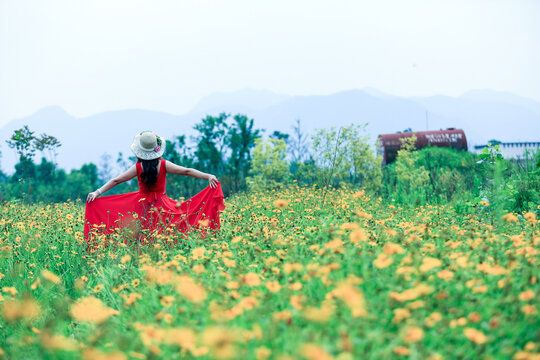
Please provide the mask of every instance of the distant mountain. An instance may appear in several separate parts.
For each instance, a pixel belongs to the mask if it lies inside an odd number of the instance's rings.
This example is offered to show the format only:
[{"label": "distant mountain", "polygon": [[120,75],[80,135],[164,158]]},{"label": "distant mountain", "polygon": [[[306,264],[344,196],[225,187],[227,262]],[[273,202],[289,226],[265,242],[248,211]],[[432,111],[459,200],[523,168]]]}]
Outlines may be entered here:
[{"label": "distant mountain", "polygon": [[534,109],[540,108],[540,103],[513,94],[488,91],[471,91],[459,97],[440,96],[405,98],[386,94],[375,89],[367,88],[360,90],[348,90],[329,95],[299,96],[280,95],[269,91],[245,89],[231,93],[216,93],[204,98],[188,114],[176,115],[156,111],[132,109],[106,112],[82,118],[72,116],[59,107],[46,107],[27,117],[15,120],[0,128],[0,148],[2,152],[1,165],[4,172],[11,174],[18,158],[5,142],[15,130],[27,124],[37,134],[45,132],[58,138],[62,143],[57,160],[60,167],[67,169],[79,168],[83,163],[93,162],[99,165],[101,156],[107,152],[115,161],[119,151],[126,156],[131,156],[129,147],[135,134],[144,130],[153,130],[168,139],[181,134],[194,135],[193,125],[208,114],[216,115],[223,111],[233,114],[242,113],[254,119],[255,127],[265,129],[265,137],[275,130],[290,133],[297,118],[301,119],[303,130],[312,134],[316,128],[347,125],[351,123],[369,123],[366,130],[373,144],[378,134],[391,133],[409,128],[414,131],[435,130],[453,127],[464,129],[471,149],[474,144],[484,143],[491,139],[506,141],[540,141],[540,113]]},{"label": "distant mountain", "polygon": [[223,109],[237,106],[246,109],[263,109],[275,105],[288,99],[291,96],[287,95],[277,94],[268,90],[244,89],[228,93],[217,92],[205,97],[198,102],[192,110],[192,112],[224,111]]},{"label": "distant mountain", "polygon": [[519,96],[512,93],[490,90],[471,90],[461,95],[461,98],[463,98],[475,101],[494,102],[510,104],[526,108],[536,113],[540,114],[540,103],[532,99]]}]

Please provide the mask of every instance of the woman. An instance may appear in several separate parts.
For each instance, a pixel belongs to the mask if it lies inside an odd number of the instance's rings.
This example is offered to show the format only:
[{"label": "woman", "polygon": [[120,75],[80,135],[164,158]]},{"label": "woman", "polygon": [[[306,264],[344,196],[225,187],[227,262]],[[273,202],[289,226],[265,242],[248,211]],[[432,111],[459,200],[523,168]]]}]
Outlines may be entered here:
[{"label": "woman", "polygon": [[[134,238],[140,243],[146,242],[155,235],[167,231],[164,239],[173,239],[179,229],[185,236],[185,230],[202,227],[201,234],[206,236],[205,227],[216,229],[220,228],[219,213],[225,208],[221,184],[215,176],[190,168],[182,167],[162,158],[165,148],[165,140],[151,131],[145,131],[135,136],[131,149],[138,161],[122,174],[110,180],[100,188],[88,194],[85,215],[84,237],[87,241],[88,249],[95,248],[99,242],[106,246],[106,236],[116,232],[128,233],[128,238]],[[208,180],[210,185],[191,198],[181,203],[169,198],[165,192],[167,173],[185,175]],[[139,184],[139,191],[116,195],[98,197],[115,186],[131,179],[137,176]]]}]

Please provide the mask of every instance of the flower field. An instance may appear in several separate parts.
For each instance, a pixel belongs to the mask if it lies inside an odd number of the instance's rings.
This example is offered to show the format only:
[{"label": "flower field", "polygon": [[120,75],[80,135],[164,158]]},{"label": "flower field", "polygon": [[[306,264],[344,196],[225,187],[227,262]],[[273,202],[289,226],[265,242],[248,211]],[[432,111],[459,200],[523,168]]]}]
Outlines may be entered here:
[{"label": "flower field", "polygon": [[71,203],[51,205],[24,205],[14,202],[0,205],[0,353],[6,358],[31,359],[315,359],[536,359],[540,358],[539,271],[540,223],[535,213],[508,214],[492,223],[488,218],[489,203],[464,216],[449,206],[403,208],[366,195],[363,191],[329,189],[326,194],[314,188],[291,187],[285,190],[239,195],[225,199],[226,208],[221,215],[221,231],[204,239],[193,236],[171,247],[166,236],[142,251],[131,245],[113,245],[96,254],[88,254],[82,237],[84,207]]}]

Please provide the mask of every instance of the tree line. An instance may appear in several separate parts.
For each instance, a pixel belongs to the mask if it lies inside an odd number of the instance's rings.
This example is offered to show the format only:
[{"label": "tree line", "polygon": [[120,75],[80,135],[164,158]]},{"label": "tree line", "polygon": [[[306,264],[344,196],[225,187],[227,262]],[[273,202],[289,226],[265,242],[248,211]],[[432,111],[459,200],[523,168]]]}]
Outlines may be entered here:
[{"label": "tree line", "polygon": [[[217,115],[207,115],[194,125],[195,134],[188,139],[186,135],[178,135],[166,140],[165,158],[175,163],[217,175],[226,196],[241,191],[260,190],[284,186],[292,182],[308,185],[328,186],[348,182],[357,186],[363,185],[372,188],[380,187],[380,167],[375,156],[371,151],[363,127],[356,124],[340,128],[338,134],[335,128],[317,129],[315,134],[309,136],[302,128],[299,118],[289,132],[275,131],[264,138],[265,129],[256,128],[253,119],[241,114],[232,115],[224,112]],[[110,155],[104,154],[99,164],[87,163],[69,173],[57,166],[56,157],[62,143],[52,135],[44,134],[36,135],[27,125],[13,133],[7,144],[18,156],[14,174],[9,176],[0,172],[0,201],[19,200],[30,202],[61,202],[71,200],[84,199],[87,193],[95,189],[117,174],[114,169],[125,170],[135,162],[137,158],[119,153],[115,161]],[[167,182],[167,191],[170,196],[189,198],[206,186],[198,179],[187,177],[168,177]],[[138,190],[138,182],[134,179],[112,189],[108,194],[120,193]],[[37,162],[38,154],[42,157]]]},{"label": "tree line", "polygon": [[[274,189],[291,185],[326,187],[346,187],[365,191],[375,198],[381,197],[393,201],[396,205],[449,204],[468,211],[483,204],[498,204],[499,212],[532,210],[540,212],[540,152],[528,154],[524,161],[503,160],[496,145],[486,148],[481,155],[445,148],[430,147],[419,150],[414,149],[414,138],[405,139],[396,161],[381,168],[382,159],[375,154],[365,131],[366,124],[352,124],[340,127],[319,128],[309,135],[303,130],[299,118],[288,132],[275,131],[264,138],[265,129],[255,128],[254,120],[242,114],[221,113],[217,115],[207,115],[194,125],[195,134],[188,139],[186,135],[178,135],[166,140],[165,158],[180,165],[216,175],[220,181],[226,197],[238,192]],[[121,171],[127,170],[137,159],[132,156],[125,157],[121,152],[114,161],[110,155],[104,155],[99,164],[87,163],[69,173],[57,167],[55,158],[62,145],[54,136],[46,134],[36,135],[26,126],[15,131],[6,144],[17,153],[19,160],[11,177],[0,172],[0,201],[50,202],[79,201]],[[194,195],[207,185],[198,178],[172,176],[167,178],[167,194],[173,198],[186,199]],[[137,180],[133,179],[112,189],[107,195],[139,190]],[[34,161],[38,153],[42,155],[40,162]]]}]

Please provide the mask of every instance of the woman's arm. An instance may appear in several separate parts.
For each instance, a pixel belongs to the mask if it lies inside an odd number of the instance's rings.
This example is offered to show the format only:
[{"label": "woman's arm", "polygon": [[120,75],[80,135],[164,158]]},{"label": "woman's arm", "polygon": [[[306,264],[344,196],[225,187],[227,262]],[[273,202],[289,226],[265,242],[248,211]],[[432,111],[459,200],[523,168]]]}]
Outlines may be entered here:
[{"label": "woman's arm", "polygon": [[198,170],[192,168],[188,168],[177,165],[167,160],[166,163],[166,169],[167,173],[190,176],[196,178],[209,180],[211,187],[215,187],[218,180],[214,175],[202,172]]},{"label": "woman's arm", "polygon": [[89,193],[87,198],[87,202],[90,202],[96,198],[114,187],[119,184],[129,180],[133,178],[137,175],[136,165],[132,165],[128,170],[114,178],[110,180],[106,183],[100,188],[93,192]]}]

